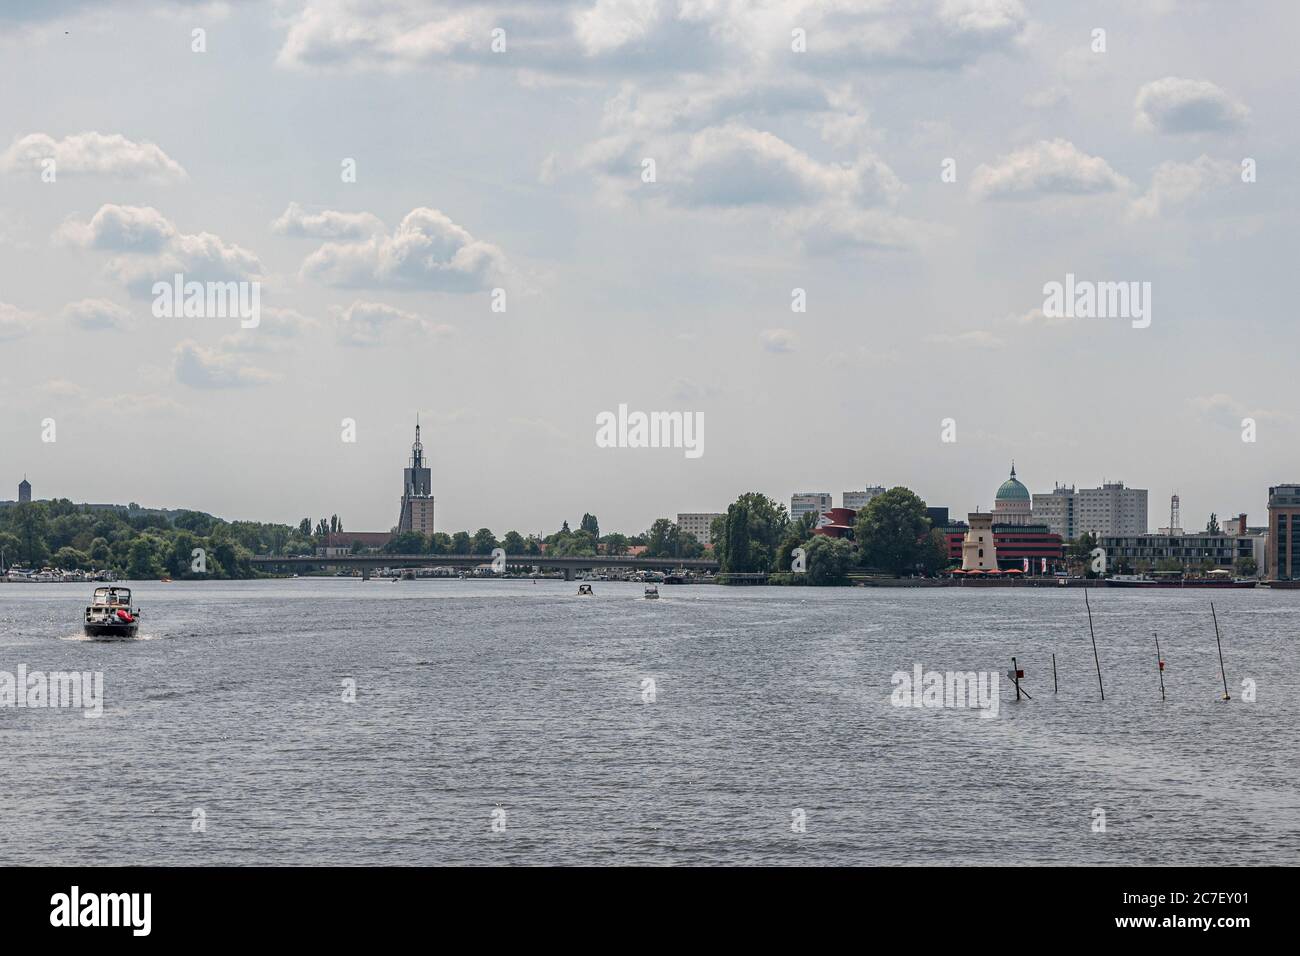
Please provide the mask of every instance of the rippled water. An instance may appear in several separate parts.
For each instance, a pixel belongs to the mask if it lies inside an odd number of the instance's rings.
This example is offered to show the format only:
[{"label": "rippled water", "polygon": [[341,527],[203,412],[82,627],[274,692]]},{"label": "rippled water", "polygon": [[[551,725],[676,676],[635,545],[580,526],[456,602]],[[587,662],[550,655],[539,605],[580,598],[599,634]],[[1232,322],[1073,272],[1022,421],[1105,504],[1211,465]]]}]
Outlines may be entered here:
[{"label": "rippled water", "polygon": [[[574,582],[297,580],[133,585],[144,614],[141,641],[99,644],[78,637],[90,585],[0,585],[0,669],[103,671],[104,716],[86,720],[79,711],[0,708],[0,745],[6,772],[0,804],[0,863],[145,864],[837,863],[844,864],[1096,863],[1300,863],[1299,591],[1091,591],[1107,700],[1099,701],[1082,591],[1075,589],[848,589],[663,587],[659,602],[642,600],[640,586],[596,582],[594,598],[578,598]],[[1005,678],[996,720],[963,709],[900,709],[889,702],[895,670],[1007,670],[1014,654],[1035,700],[1017,703]],[[1209,601],[1217,605],[1232,702],[1223,702]],[[1160,702],[1151,630],[1160,632],[1169,701]],[[1095,807],[1105,811],[1106,833],[1092,832]],[[356,703],[341,701],[348,677],[356,681]],[[1051,654],[1056,653],[1061,689],[1052,693]],[[191,829],[196,807],[206,814],[206,832]],[[1255,681],[1257,700],[1243,700],[1244,679]],[[806,832],[792,830],[795,810],[803,810]]]}]

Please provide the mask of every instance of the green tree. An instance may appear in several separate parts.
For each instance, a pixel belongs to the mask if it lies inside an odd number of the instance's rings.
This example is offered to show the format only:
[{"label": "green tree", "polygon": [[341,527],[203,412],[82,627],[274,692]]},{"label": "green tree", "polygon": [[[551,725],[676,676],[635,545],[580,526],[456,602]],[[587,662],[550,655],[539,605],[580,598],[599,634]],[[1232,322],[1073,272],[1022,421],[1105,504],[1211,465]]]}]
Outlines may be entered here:
[{"label": "green tree", "polygon": [[452,539],[451,553],[458,555],[467,555],[471,553],[472,543],[470,535],[464,531],[460,531],[453,534]]},{"label": "green tree", "polygon": [[732,573],[765,573],[773,570],[778,548],[789,525],[789,517],[784,506],[759,493],[751,492],[742,495],[730,505],[721,529],[722,533],[716,545],[717,555],[722,571]]},{"label": "green tree", "polygon": [[426,552],[426,544],[424,536],[420,532],[411,530],[394,535],[382,549],[384,553],[405,555],[420,554]]},{"label": "green tree", "polygon": [[605,547],[605,554],[613,556],[620,556],[628,553],[628,540],[626,536],[620,533],[615,532],[605,536],[602,542]]},{"label": "green tree", "polygon": [[588,532],[594,539],[600,539],[598,522],[595,516],[585,512],[580,523],[580,530]]},{"label": "green tree", "polygon": [[10,528],[20,541],[19,549],[21,556],[29,567],[39,567],[45,562],[48,552],[46,537],[48,524],[47,509],[43,503],[33,502],[26,502],[13,506],[9,520]]},{"label": "green tree", "polygon": [[511,530],[504,535],[501,541],[501,547],[505,550],[508,555],[524,554],[526,545],[523,536],[516,531]]},{"label": "green tree", "polygon": [[68,570],[83,569],[89,566],[89,556],[71,547],[64,546],[55,553],[52,560],[55,567],[61,569]]},{"label": "green tree", "polygon": [[480,528],[474,535],[472,541],[472,554],[485,555],[491,554],[492,550],[498,547],[498,541],[490,530],[486,528]]},{"label": "green tree", "polygon": [[774,570],[782,572],[787,571],[791,568],[793,552],[795,548],[801,547],[804,542],[810,539],[818,517],[815,512],[809,512],[802,515],[796,520],[791,521],[779,545]]},{"label": "green tree", "polygon": [[153,545],[148,537],[142,536],[135,539],[130,545],[127,572],[128,576],[134,580],[143,580],[153,578],[158,574]]},{"label": "green tree", "polygon": [[899,486],[873,497],[866,508],[859,512],[856,518],[854,531],[864,566],[891,572],[896,577],[913,570],[922,562],[923,541],[931,530],[925,503],[909,489]]},{"label": "green tree", "polygon": [[930,575],[935,575],[947,568],[951,562],[949,545],[947,536],[939,528],[932,528],[921,549],[920,563],[923,570]]},{"label": "green tree", "polygon": [[428,543],[428,553],[435,555],[440,555],[452,553],[453,542],[451,536],[443,532],[434,532],[429,536]]},{"label": "green tree", "polygon": [[849,541],[824,535],[814,535],[802,545],[806,554],[807,566],[806,571],[808,584],[815,586],[823,586],[843,584],[849,580],[847,576],[853,562],[854,554],[853,546]]},{"label": "green tree", "polygon": [[1237,560],[1236,565],[1236,573],[1242,577],[1255,577],[1258,573],[1258,564],[1253,557],[1242,557]]},{"label": "green tree", "polygon": [[1221,534],[1221,529],[1217,519],[1217,514],[1212,512],[1209,518],[1206,528],[1207,534]]}]

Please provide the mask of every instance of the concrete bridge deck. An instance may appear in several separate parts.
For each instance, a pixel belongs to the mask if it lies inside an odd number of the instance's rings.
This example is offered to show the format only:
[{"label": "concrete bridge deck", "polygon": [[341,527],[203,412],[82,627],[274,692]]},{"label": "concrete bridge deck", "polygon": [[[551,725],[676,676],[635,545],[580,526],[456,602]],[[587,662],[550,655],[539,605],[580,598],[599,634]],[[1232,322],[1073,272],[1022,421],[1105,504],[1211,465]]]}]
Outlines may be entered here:
[{"label": "concrete bridge deck", "polygon": [[[349,568],[362,570],[364,576],[380,568],[452,567],[470,569],[493,562],[491,555],[438,555],[426,554],[406,555],[365,553],[336,556],[305,555],[294,556],[258,555],[251,559],[252,565],[264,570],[315,567]],[[566,579],[572,579],[574,571],[586,571],[604,568],[629,568],[637,570],[671,571],[679,569],[716,572],[720,566],[716,560],[700,558],[692,559],[656,558],[599,555],[583,556],[508,555],[504,559],[505,567],[514,569],[538,567],[543,570],[564,570]]]}]

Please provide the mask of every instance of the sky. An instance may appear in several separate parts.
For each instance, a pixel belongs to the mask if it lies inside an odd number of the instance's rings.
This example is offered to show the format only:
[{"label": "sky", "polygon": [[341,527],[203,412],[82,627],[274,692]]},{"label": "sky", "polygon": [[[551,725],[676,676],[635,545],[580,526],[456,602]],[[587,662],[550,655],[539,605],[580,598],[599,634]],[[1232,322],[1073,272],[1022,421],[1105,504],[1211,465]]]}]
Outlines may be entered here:
[{"label": "sky", "polygon": [[[350,531],[393,527],[417,414],[432,472],[438,530],[551,531],[592,511],[606,530],[638,531],[682,511],[720,511],[746,490],[775,496],[903,484],[957,515],[989,507],[1012,462],[1032,492],[1118,480],[1150,490],[1150,526],[1165,525],[1169,494],[1180,493],[1184,527],[1243,511],[1262,524],[1270,484],[1300,481],[1294,297],[1290,280],[1297,254],[1296,3],[1160,2],[601,0],[154,3],[3,0],[0,20],[0,499],[26,474],[37,497],[203,510],[231,519],[289,522],[338,513]],[[620,407],[704,417],[704,450],[598,446],[597,417]],[[237,315],[159,316],[154,283],[178,275],[199,283],[239,282],[259,295],[257,326]],[[1149,316],[1054,316],[1044,287],[1067,279],[1149,288]]]}]

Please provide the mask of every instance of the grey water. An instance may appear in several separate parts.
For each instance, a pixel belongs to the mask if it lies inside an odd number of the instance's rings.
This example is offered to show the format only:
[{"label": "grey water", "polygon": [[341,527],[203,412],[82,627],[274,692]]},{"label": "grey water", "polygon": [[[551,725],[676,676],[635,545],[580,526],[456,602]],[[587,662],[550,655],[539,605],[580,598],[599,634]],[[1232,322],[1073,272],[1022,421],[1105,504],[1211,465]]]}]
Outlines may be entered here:
[{"label": "grey water", "polygon": [[[80,710],[0,706],[0,864],[124,864],[776,864],[1295,864],[1300,861],[1300,591],[1090,591],[1106,699],[1100,701],[1082,590],[1021,588],[840,589],[661,586],[661,600],[643,600],[641,585],[595,582],[593,598],[560,581],[303,579],[130,585],[144,613],[139,639],[108,644],[81,638],[79,622],[92,585],[0,584],[0,672],[102,671],[103,716],[87,719]],[[963,708],[901,707],[891,703],[892,675],[914,670],[1007,672],[1015,655],[1032,699],[1019,701],[1003,676],[996,718]],[[1217,607],[1229,693],[1225,703],[1209,603]],[[1168,700],[1161,702],[1153,630],[1159,632]],[[1055,653],[1060,687],[1053,693],[1051,654]]]}]

